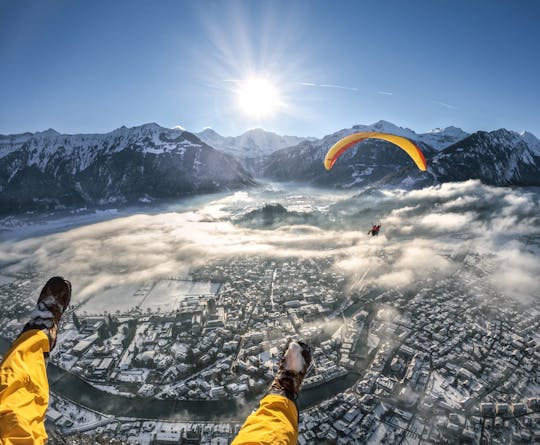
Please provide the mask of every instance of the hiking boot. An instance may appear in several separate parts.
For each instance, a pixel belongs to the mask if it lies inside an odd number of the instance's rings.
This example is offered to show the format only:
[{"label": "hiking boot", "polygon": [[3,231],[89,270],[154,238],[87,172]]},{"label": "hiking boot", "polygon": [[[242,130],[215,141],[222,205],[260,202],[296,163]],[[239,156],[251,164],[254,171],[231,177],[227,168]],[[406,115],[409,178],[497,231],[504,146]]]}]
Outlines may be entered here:
[{"label": "hiking boot", "polygon": [[278,365],[278,370],[267,394],[278,394],[286,397],[293,401],[297,399],[300,389],[303,380],[311,363],[311,352],[309,346],[305,343],[301,341],[291,341],[288,345],[281,358]]},{"label": "hiking boot", "polygon": [[30,315],[30,319],[23,329],[23,332],[32,329],[40,329],[45,331],[49,338],[50,348],[51,352],[56,343],[58,327],[62,315],[69,305],[71,297],[71,283],[67,280],[61,277],[52,277],[47,282],[42,289],[37,302],[37,307]]}]

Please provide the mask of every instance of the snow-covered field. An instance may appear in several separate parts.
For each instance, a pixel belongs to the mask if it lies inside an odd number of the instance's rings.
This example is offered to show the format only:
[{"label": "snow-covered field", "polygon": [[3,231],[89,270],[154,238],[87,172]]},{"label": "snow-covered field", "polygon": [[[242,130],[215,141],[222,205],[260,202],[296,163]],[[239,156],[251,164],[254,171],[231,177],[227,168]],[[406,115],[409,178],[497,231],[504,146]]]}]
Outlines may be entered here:
[{"label": "snow-covered field", "polygon": [[130,283],[125,285],[116,287],[108,288],[93,294],[78,310],[89,315],[101,314],[107,311],[111,313],[118,311],[121,313],[125,313],[134,308],[138,307],[146,295],[137,295],[137,291],[141,286],[137,283]]},{"label": "snow-covered field", "polygon": [[196,282],[184,280],[161,280],[155,284],[140,306],[143,311],[149,310],[154,311],[159,309],[162,311],[169,311],[173,308],[176,309],[181,302],[187,297],[205,295],[213,295],[217,291],[218,285],[208,282]]}]

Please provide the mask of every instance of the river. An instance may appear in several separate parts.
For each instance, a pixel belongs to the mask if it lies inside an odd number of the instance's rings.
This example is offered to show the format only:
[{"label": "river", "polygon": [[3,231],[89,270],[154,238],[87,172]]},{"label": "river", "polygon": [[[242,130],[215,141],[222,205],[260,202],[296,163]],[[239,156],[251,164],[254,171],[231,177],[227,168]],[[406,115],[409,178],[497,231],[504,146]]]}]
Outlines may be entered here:
[{"label": "river", "polygon": [[[213,401],[161,400],[137,397],[133,398],[108,393],[94,387],[77,376],[52,364],[48,364],[48,372],[50,389],[57,395],[71,400],[79,404],[100,412],[118,417],[134,417],[151,419],[197,421],[243,421],[248,414],[257,406],[258,399],[239,399]],[[315,405],[352,386],[359,377],[352,373],[329,383],[302,391],[297,403],[301,410]],[[5,353],[10,345],[4,339],[0,339],[0,352]]]}]

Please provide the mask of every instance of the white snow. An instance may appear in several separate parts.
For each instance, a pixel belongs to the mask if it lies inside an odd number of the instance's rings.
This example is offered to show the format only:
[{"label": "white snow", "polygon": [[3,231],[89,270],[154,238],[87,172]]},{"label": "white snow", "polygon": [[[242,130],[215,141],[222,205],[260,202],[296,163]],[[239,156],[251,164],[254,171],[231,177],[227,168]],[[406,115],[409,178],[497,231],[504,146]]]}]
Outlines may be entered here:
[{"label": "white snow", "polygon": [[378,346],[380,342],[380,338],[376,335],[371,332],[369,332],[367,340],[367,345],[369,349],[368,354],[370,354],[373,349],[378,347]]},{"label": "white snow", "polygon": [[527,144],[531,150],[536,156],[540,156],[540,141],[536,136],[531,133],[527,131],[523,131],[519,133],[521,137]]},{"label": "white snow", "polygon": [[461,129],[453,126],[451,126],[443,129],[439,128],[435,129],[423,134],[418,135],[418,140],[419,140],[429,145],[437,150],[441,150],[463,139],[469,135]]},{"label": "white snow", "polygon": [[418,135],[412,130],[408,128],[399,127],[392,123],[384,120],[379,121],[369,125],[356,125],[352,128],[356,131],[374,131],[393,134],[411,139],[417,139]]},{"label": "white snow", "polygon": [[101,314],[106,310],[112,313],[117,311],[126,312],[131,309],[138,306],[142,301],[145,295],[137,292],[141,287],[141,283],[134,283],[127,285],[121,285],[116,287],[112,287],[91,296],[78,310],[90,314]]},{"label": "white snow", "polygon": [[248,158],[268,155],[275,151],[283,148],[295,146],[305,140],[313,140],[313,138],[306,138],[294,136],[282,136],[259,128],[250,130],[237,137],[226,137],[222,136],[210,128],[206,128],[201,132],[195,134],[202,140],[209,145],[224,152],[235,156]]},{"label": "white snow", "polygon": [[98,156],[115,152],[120,152],[129,147],[135,149],[156,154],[176,150],[183,152],[186,147],[199,145],[186,140],[182,136],[185,130],[181,128],[166,129],[156,124],[147,124],[131,128],[122,127],[105,134],[86,134],[62,135],[52,130],[41,132],[4,136],[0,136],[0,159],[13,151],[22,150],[28,150],[29,158],[27,165],[34,165],[43,170],[52,157],[62,156],[72,164],[71,174],[75,174],[86,169],[94,160]]},{"label": "white snow", "polygon": [[203,282],[184,280],[159,280],[153,287],[148,295],[140,305],[141,310],[145,311],[149,310],[160,310],[166,312],[176,309],[183,301],[192,297],[197,298],[202,295],[214,295],[217,290],[217,285],[210,282]]}]

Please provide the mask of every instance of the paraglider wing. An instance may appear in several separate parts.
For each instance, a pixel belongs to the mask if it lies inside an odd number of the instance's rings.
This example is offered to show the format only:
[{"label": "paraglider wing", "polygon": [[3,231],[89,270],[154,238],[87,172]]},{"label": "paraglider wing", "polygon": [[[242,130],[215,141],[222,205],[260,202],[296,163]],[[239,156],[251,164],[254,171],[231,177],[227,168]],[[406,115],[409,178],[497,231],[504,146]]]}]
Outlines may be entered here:
[{"label": "paraglider wing", "polygon": [[400,136],[385,133],[375,132],[360,132],[345,137],[338,141],[330,148],[325,157],[324,165],[327,170],[331,169],[337,160],[343,153],[354,145],[366,139],[372,138],[384,140],[388,141],[396,145],[405,151],[413,160],[420,170],[425,171],[427,167],[426,161],[423,154],[416,144],[405,138]]}]

